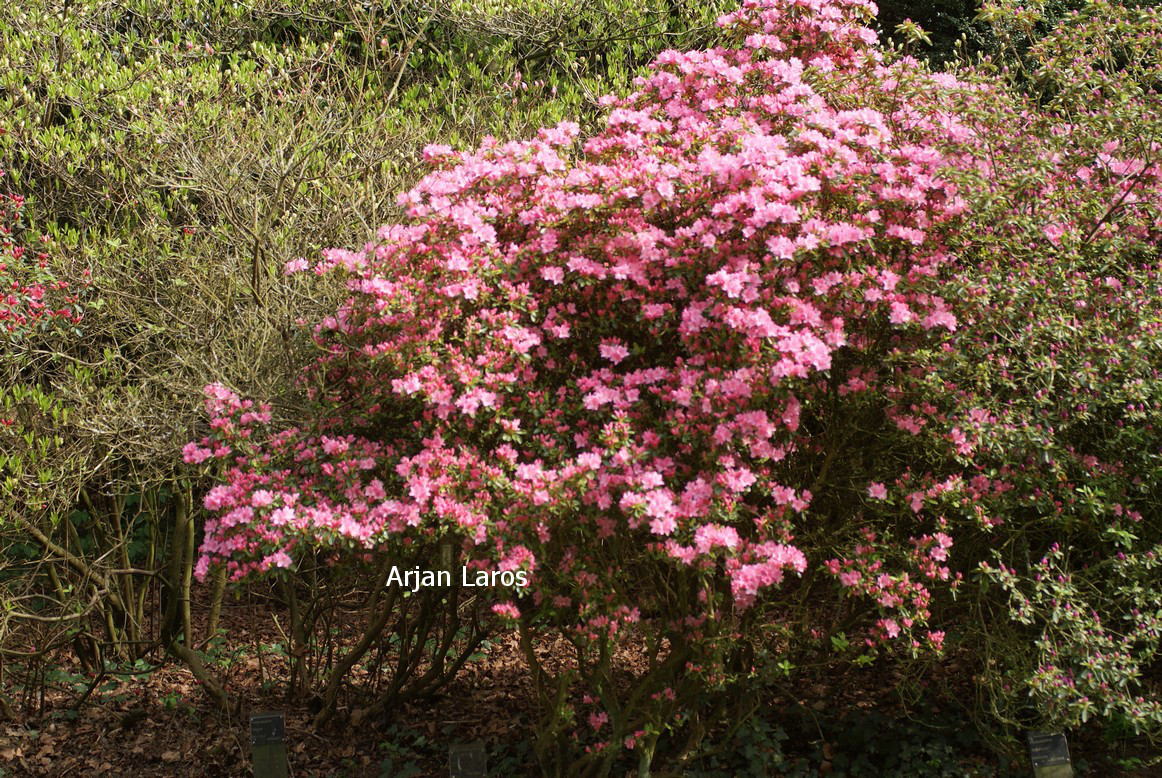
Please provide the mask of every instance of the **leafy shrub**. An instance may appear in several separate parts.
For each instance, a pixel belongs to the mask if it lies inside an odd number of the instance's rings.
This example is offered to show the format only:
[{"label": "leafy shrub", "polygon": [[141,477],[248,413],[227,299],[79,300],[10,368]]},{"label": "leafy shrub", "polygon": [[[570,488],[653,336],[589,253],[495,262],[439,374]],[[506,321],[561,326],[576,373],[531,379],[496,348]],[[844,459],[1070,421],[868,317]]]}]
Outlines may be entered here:
[{"label": "leafy shrub", "polygon": [[[278,427],[219,386],[207,390],[214,434],[186,449],[189,460],[226,459],[231,469],[211,494],[202,566],[221,561],[236,579],[288,568],[327,549],[344,554],[420,548],[455,539],[469,564],[532,572],[531,592],[495,591],[494,611],[517,626],[543,709],[536,747],[545,769],[605,772],[630,749],[646,773],[659,742],[680,759],[741,685],[791,671],[804,660],[864,664],[886,651],[904,657],[950,644],[978,655],[992,713],[1008,725],[1075,724],[1097,715],[1157,733],[1160,713],[1143,688],[1157,650],[1156,575],[1159,442],[1157,247],[1160,223],[1155,60],[1124,58],[1128,40],[1156,41],[1157,13],[1096,4],[1029,50],[1036,81],[987,71],[934,75],[908,56],[886,60],[866,28],[867,3],[751,2],[723,21],[736,47],[663,54],[629,99],[608,99],[605,127],[585,139],[567,122],[520,143],[486,142],[474,152],[428,148],[435,171],[401,199],[409,217],[360,251],[328,250],[314,272],[346,276],[351,298],[314,330],[323,355],[304,375],[315,413],[308,425]],[[546,668],[537,649],[556,634],[573,649],[569,663]],[[646,658],[646,670],[629,666],[625,652]],[[662,737],[685,726],[688,744]]]},{"label": "leafy shrub", "polygon": [[[873,32],[856,24],[872,7],[853,1],[821,13],[809,3],[751,4],[725,21],[739,48],[663,54],[632,97],[609,101],[605,129],[582,142],[572,122],[541,130],[535,142],[487,142],[475,152],[428,148],[435,171],[402,199],[410,218],[358,252],[326,251],[315,273],[346,273],[352,298],[315,330],[323,356],[303,378],[318,409],[313,424],[279,431],[266,414],[218,385],[206,391],[214,433],[186,449],[187,461],[226,460],[231,470],[210,493],[201,571],[220,560],[235,579],[290,567],[325,550],[398,552],[455,538],[468,564],[532,573],[533,589],[514,602],[500,590],[493,611],[517,624],[543,709],[536,750],[546,770],[607,772],[625,749],[636,752],[646,773],[660,738],[688,719],[695,744],[705,711],[729,704],[736,684],[770,670],[754,658],[770,650],[779,628],[772,609],[797,597],[793,578],[807,568],[797,529],[821,486],[836,495],[864,473],[831,471],[818,434],[845,411],[884,418],[907,375],[872,386],[875,372],[893,347],[897,358],[938,342],[957,324],[936,286],[950,257],[943,243],[965,207],[955,188],[937,174],[946,160],[934,144],[967,131],[931,98],[960,86],[914,68],[881,65]],[[924,641],[930,594],[917,576],[869,576],[860,592],[880,599],[885,613],[871,632],[873,643],[913,632]],[[896,558],[936,577],[944,536],[925,533],[913,548],[890,547]],[[537,659],[537,644],[551,634],[562,634],[574,653],[568,666],[550,671]],[[646,656],[648,670],[631,673],[618,654],[630,641]],[[825,96],[851,94],[854,83],[874,90],[858,110]]]},{"label": "leafy shrub", "polygon": [[[58,4],[32,0],[7,8],[0,21],[0,161],[6,189],[23,205],[19,237],[47,235],[53,261],[48,269],[22,262],[22,290],[62,283],[47,299],[92,285],[84,318],[68,335],[31,332],[19,348],[7,339],[0,354],[5,401],[32,409],[3,438],[2,456],[23,456],[25,434],[54,447],[19,472],[32,486],[0,503],[0,533],[22,550],[7,558],[37,597],[38,615],[62,627],[51,641],[14,637],[17,655],[35,641],[38,653],[74,643],[81,660],[99,670],[101,657],[137,658],[168,647],[210,680],[195,653],[196,629],[214,635],[223,589],[216,581],[211,612],[201,626],[191,613],[196,477],[181,463],[181,447],[202,429],[201,389],[218,380],[272,402],[278,418],[295,418],[302,403],[291,379],[311,356],[311,344],[294,334],[296,319],[318,319],[338,302],[341,290],[283,275],[285,263],[352,240],[399,213],[393,194],[415,181],[422,146],[437,139],[519,134],[565,115],[592,113],[596,95],[614,89],[667,43],[705,35],[714,5],[678,3],[524,4],[522,13],[555,19],[553,40],[505,35],[513,11],[495,7],[482,16],[450,3],[397,3],[390,7],[342,2],[75,2],[62,12]],[[291,687],[299,691],[329,659],[330,617],[374,602],[379,590],[332,578],[303,576],[276,595],[295,616]],[[36,299],[24,292],[5,308],[25,312]],[[610,78],[601,62],[616,62],[620,75]],[[14,567],[33,557],[37,568]],[[37,482],[37,467],[53,473]]]},{"label": "leafy shrub", "polygon": [[1009,95],[982,102],[965,120],[988,130],[987,162],[958,173],[961,189],[974,193],[974,230],[961,233],[955,250],[970,261],[954,282],[964,327],[933,363],[943,385],[932,380],[923,395],[949,413],[941,434],[955,436],[961,468],[951,480],[903,480],[892,498],[904,514],[944,515],[976,581],[961,618],[967,643],[981,656],[980,675],[989,692],[992,719],[1027,728],[1045,718],[1074,727],[1094,716],[1157,735],[1162,721],[1157,695],[1158,623],[1156,561],[1159,551],[1159,411],[1159,261],[1158,75],[1162,20],[1156,11],[1094,2],[1028,50],[1026,63]]}]

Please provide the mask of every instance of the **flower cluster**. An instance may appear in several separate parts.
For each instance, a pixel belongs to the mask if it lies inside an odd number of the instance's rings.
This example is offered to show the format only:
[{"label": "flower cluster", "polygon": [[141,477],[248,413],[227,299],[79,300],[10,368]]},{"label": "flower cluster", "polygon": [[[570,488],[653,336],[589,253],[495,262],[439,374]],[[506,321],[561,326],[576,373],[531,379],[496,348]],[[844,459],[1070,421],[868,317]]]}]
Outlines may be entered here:
[{"label": "flower cluster", "polygon": [[[936,141],[963,132],[952,115],[917,112],[893,96],[896,86],[881,74],[870,31],[856,24],[871,4],[794,2],[749,5],[722,22],[745,40],[738,49],[663,54],[632,96],[610,103],[606,129],[582,143],[576,125],[563,124],[528,142],[488,143],[470,154],[432,147],[426,154],[439,169],[401,198],[411,222],[385,229],[362,252],[328,251],[314,272],[347,272],[354,297],[316,332],[327,353],[313,371],[324,380],[316,400],[347,414],[332,421],[360,434],[404,413],[416,419],[393,432],[414,440],[371,469],[392,480],[389,497],[342,524],[339,533],[360,543],[402,526],[447,525],[503,558],[517,548],[535,568],[538,548],[560,540],[568,550],[556,569],[574,570],[572,586],[587,590],[581,535],[633,541],[680,565],[705,570],[721,561],[737,608],[807,565],[803,553],[790,544],[790,520],[809,506],[812,493],[779,477],[807,441],[801,419],[822,413],[840,354],[850,391],[867,390],[887,339],[924,343],[929,332],[955,330],[956,321],[934,283],[949,259],[942,238],[965,206],[955,186],[942,176]],[[877,87],[886,110],[837,108],[812,85],[810,67],[825,81],[831,71],[848,67]],[[262,523],[218,520],[204,550],[233,557]],[[805,46],[815,53],[807,63],[795,55]]]},{"label": "flower cluster", "polygon": [[[69,283],[59,279],[50,264],[47,236],[40,238],[41,250],[32,250],[18,241],[17,236],[24,228],[22,213],[25,204],[24,197],[0,191],[0,331],[9,339],[18,339],[31,333],[61,326],[74,326],[81,321],[83,308],[81,300],[86,288],[71,289]],[[86,282],[89,276],[86,271],[83,277]],[[0,180],[5,172],[0,168]]]}]

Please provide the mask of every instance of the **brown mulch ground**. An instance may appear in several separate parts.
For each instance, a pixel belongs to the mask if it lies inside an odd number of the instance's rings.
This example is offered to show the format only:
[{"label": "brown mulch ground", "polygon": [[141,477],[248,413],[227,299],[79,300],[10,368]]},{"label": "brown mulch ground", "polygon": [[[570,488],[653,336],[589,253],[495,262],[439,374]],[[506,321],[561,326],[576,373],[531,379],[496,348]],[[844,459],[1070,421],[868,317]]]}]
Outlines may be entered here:
[{"label": "brown mulch ground", "polygon": [[489,649],[489,659],[472,665],[438,698],[394,712],[390,721],[376,721],[360,728],[325,734],[314,732],[308,711],[290,709],[277,697],[257,689],[243,696],[251,708],[229,718],[212,712],[187,670],[175,665],[165,666],[134,684],[119,684],[82,708],[73,721],[61,715],[68,706],[62,695],[59,706],[43,716],[0,727],[0,767],[10,775],[63,776],[77,775],[206,777],[251,775],[248,713],[263,710],[286,711],[286,739],[293,776],[380,776],[391,757],[398,773],[411,761],[428,776],[437,770],[423,746],[432,741],[504,743],[523,739],[520,711],[526,710],[530,699],[521,660],[512,639],[506,637]]},{"label": "brown mulch ground", "polygon": [[215,711],[186,667],[172,661],[149,672],[104,679],[80,710],[70,711],[93,676],[85,676],[72,655],[59,657],[59,674],[47,683],[42,709],[38,699],[34,710],[18,709],[19,720],[0,723],[0,776],[151,776],[181,778],[224,778],[251,775],[249,714],[264,711],[282,711],[286,717],[286,740],[292,776],[342,776],[447,775],[447,744],[481,741],[488,746],[493,764],[500,757],[515,776],[530,773],[526,752],[503,753],[504,745],[526,741],[528,715],[533,699],[525,663],[514,634],[497,636],[482,652],[485,656],[466,665],[459,677],[434,698],[403,707],[357,728],[341,727],[329,732],[316,732],[306,705],[287,705],[282,682],[284,660],[266,652],[261,663],[253,646],[279,641],[278,633],[254,634],[250,624],[269,624],[269,619],[250,619],[245,607],[225,609],[222,622],[232,646],[247,648],[224,674],[229,693],[240,702],[240,709],[228,716]]},{"label": "brown mulch ground", "polygon": [[[263,652],[262,662],[255,647],[280,640],[269,618],[255,618],[254,605],[229,607],[222,616],[230,647],[241,650],[223,676],[230,693],[241,705],[232,715],[216,713],[188,670],[176,663],[104,680],[85,703],[73,711],[88,682],[73,656],[59,657],[59,674],[47,680],[43,705],[18,709],[19,719],[0,723],[0,776],[107,776],[175,778],[227,778],[252,775],[248,715],[261,711],[283,711],[286,716],[286,740],[292,777],[331,776],[336,778],[448,776],[448,745],[478,741],[486,745],[493,775],[536,775],[528,745],[533,696],[525,661],[513,633],[501,634],[436,697],[400,708],[358,727],[339,726],[318,733],[306,704],[289,705],[284,698],[285,663],[276,654]],[[889,670],[869,673],[858,686],[823,676],[795,688],[796,700],[773,701],[773,709],[822,716],[838,710],[871,710],[904,717],[897,690],[903,680]],[[968,663],[954,657],[932,669],[928,679],[944,685],[959,678],[967,696],[972,694]],[[564,641],[537,649],[547,667],[569,660]],[[985,754],[966,755],[963,765],[973,773],[988,762]],[[1096,775],[1159,775],[1103,767]],[[831,743],[815,744],[823,749],[819,775],[826,775]],[[626,656],[621,663],[632,667],[634,658]]]}]

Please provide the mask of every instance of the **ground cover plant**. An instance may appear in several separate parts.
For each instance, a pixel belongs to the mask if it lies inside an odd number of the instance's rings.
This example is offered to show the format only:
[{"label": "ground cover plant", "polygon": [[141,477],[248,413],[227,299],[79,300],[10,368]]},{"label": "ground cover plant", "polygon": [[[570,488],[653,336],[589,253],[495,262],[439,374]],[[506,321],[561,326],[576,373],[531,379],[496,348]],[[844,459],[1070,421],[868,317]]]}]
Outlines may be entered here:
[{"label": "ground cover plant", "polygon": [[[861,717],[837,707],[817,752],[787,738],[798,713],[772,724],[772,703],[800,703],[821,679],[858,686],[885,672],[915,679],[914,704],[956,706],[978,734],[960,745],[1015,756],[1025,729],[1055,727],[1145,746],[1159,737],[1159,438],[1160,22],[1158,11],[1097,1],[1077,10],[986,4],[996,57],[939,70],[915,57],[925,33],[904,23],[901,47],[881,45],[867,0],[749,0],[704,30],[684,7],[641,11],[656,39],[593,32],[613,7],[395,7],[392,11],[221,7],[165,46],[166,18],[94,4],[56,37],[59,69],[98,27],[123,51],[121,86],[85,99],[33,67],[3,93],[21,117],[7,138],[11,179],[43,212],[44,250],[8,296],[14,411],[6,428],[12,602],[30,604],[5,623],[40,628],[41,645],[9,655],[33,668],[66,643],[95,680],[79,689],[81,704],[110,673],[107,656],[138,663],[164,650],[188,665],[225,721],[239,709],[237,646],[217,629],[228,593],[269,604],[249,611],[257,670],[304,710],[303,727],[355,737],[401,710],[421,711],[504,655],[524,674],[517,769],[560,775],[969,769],[942,739],[872,755],[871,741],[833,734]],[[75,132],[103,99],[132,138],[179,151],[132,167],[88,167],[108,138]],[[188,129],[139,122],[128,96],[180,107]],[[449,586],[416,587],[392,577],[397,569],[448,571]],[[220,120],[254,142],[223,147],[195,129]],[[8,28],[15,41],[48,21],[30,14]],[[135,92],[162,61],[172,84]],[[45,292],[62,298],[49,323],[38,321]],[[225,84],[241,78],[239,105],[220,103]],[[426,760],[419,739],[391,759]],[[418,180],[403,164],[408,152],[430,172]],[[132,231],[95,241],[92,224]],[[203,621],[194,578],[209,585]],[[971,770],[1002,772],[975,752]],[[402,122],[409,140],[375,129]],[[164,261],[133,260],[148,244]],[[20,684],[27,709],[36,674]]]}]

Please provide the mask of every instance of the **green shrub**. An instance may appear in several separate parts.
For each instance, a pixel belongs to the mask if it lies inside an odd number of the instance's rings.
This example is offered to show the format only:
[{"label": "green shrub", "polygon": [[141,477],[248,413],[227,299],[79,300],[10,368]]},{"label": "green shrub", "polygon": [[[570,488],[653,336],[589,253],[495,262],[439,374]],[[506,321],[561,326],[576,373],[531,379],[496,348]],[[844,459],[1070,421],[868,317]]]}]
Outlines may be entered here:
[{"label": "green shrub", "polygon": [[[421,147],[435,141],[474,144],[487,134],[510,138],[563,118],[593,116],[598,95],[627,88],[631,77],[661,49],[704,41],[720,2],[527,2],[510,5],[402,0],[385,6],[338,0],[260,0],[254,3],[149,0],[58,2],[30,0],[7,6],[0,20],[0,163],[6,187],[25,202],[22,235],[47,235],[60,279],[77,286],[91,270],[92,291],[85,317],[67,339],[35,332],[17,349],[6,343],[0,355],[4,402],[44,404],[22,418],[20,433],[1,438],[6,478],[20,455],[22,478],[30,471],[24,434],[48,446],[39,466],[52,471],[51,488],[8,492],[0,511],[0,535],[24,545],[35,526],[43,563],[27,576],[40,616],[68,616],[53,640],[39,640],[41,652],[75,641],[99,646],[104,655],[132,659],[168,646],[197,663],[182,647],[196,643],[190,607],[196,481],[181,463],[181,445],[199,433],[202,385],[219,380],[273,402],[277,415],[294,419],[301,400],[293,379],[314,348],[294,326],[333,307],[339,290],[284,275],[285,264],[330,246],[360,242],[375,227],[396,217],[395,194],[415,181]],[[280,593],[284,604],[305,595],[294,640],[326,643],[325,615],[312,598],[324,591],[304,579]],[[12,646],[31,639],[27,620]],[[216,608],[204,628],[216,631]]]}]

